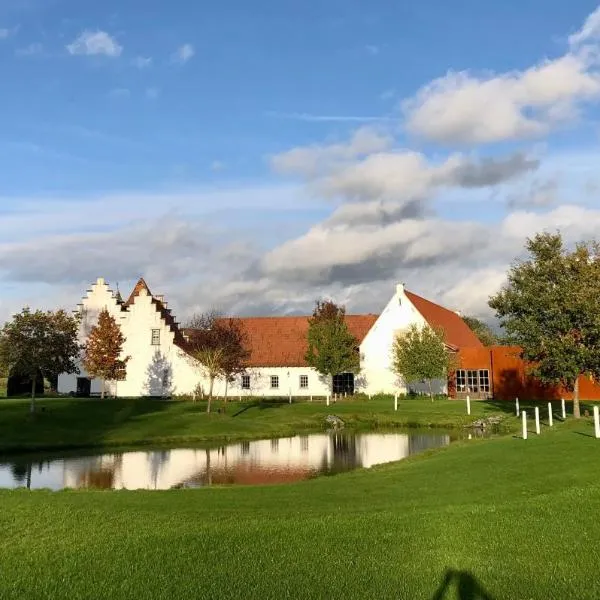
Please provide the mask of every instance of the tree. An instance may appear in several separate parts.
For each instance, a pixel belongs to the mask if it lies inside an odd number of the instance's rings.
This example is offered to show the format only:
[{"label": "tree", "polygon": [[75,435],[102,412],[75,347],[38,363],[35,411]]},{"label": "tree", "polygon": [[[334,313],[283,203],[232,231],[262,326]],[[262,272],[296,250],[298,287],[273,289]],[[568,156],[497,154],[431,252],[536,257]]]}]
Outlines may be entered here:
[{"label": "tree", "polygon": [[436,379],[448,378],[449,374],[455,369],[455,354],[447,350],[444,341],[444,332],[440,329],[434,329],[427,325],[420,328],[413,324],[404,334],[400,334],[395,338],[392,350],[392,370],[408,384],[424,381],[428,382],[429,395],[433,402],[432,382]]},{"label": "tree", "polygon": [[0,361],[8,373],[26,376],[32,382],[30,411],[35,413],[35,396],[36,382],[40,374],[49,380],[60,373],[74,373],[78,372],[77,361],[81,349],[77,339],[78,335],[79,319],[68,314],[63,310],[45,312],[38,310],[34,312],[25,307],[21,312],[13,316],[12,320],[6,323],[0,333]]},{"label": "tree", "polygon": [[217,311],[210,312],[192,316],[188,324],[188,335],[187,350],[195,366],[199,366],[202,371],[209,379],[209,389],[207,409],[210,414],[215,380],[220,377],[224,377],[226,382],[237,373],[243,372],[250,353],[247,347],[247,336],[240,323],[234,319],[221,318]]},{"label": "tree", "polygon": [[500,335],[496,334],[488,324],[481,320],[475,317],[466,316],[462,319],[475,334],[482,343],[486,346],[502,345],[503,341]]},{"label": "tree", "polygon": [[490,299],[489,306],[496,311],[510,342],[520,346],[522,358],[529,363],[528,372],[546,384],[561,384],[574,394],[574,417],[580,418],[578,378],[583,374],[600,379],[600,245],[596,241],[577,244],[573,250],[566,249],[560,234],[541,233],[526,241],[526,249],[530,257],[513,265],[508,273],[507,282],[500,292]]},{"label": "tree", "polygon": [[121,357],[124,344],[126,340],[122,333],[121,329],[114,318],[105,307],[99,314],[97,323],[91,329],[84,348],[83,366],[89,375],[101,379],[101,398],[105,398],[105,381],[123,381],[126,377],[126,366],[131,357]]},{"label": "tree", "polygon": [[342,373],[358,373],[360,369],[360,359],[357,340],[350,332],[345,321],[345,308],[327,300],[317,302],[308,326],[308,347],[305,357],[307,364],[323,375],[330,377],[332,389],[333,391],[333,378]]}]

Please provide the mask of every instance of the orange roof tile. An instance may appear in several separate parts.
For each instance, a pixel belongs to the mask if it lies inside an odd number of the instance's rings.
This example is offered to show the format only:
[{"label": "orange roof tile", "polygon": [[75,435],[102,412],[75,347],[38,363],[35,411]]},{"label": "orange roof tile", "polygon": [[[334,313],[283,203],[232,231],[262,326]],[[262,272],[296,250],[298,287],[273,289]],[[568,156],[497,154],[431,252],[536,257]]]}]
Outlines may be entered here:
[{"label": "orange roof tile", "polygon": [[[235,317],[234,319],[241,323],[249,339],[250,358],[247,364],[251,367],[302,367],[307,366],[305,356],[307,349],[308,316],[287,316],[285,317]],[[377,315],[346,315],[345,319],[349,329],[360,344],[377,319]]]},{"label": "orange roof tile", "polygon": [[448,345],[456,348],[469,347],[483,347],[482,343],[464,321],[458,314],[441,306],[423,298],[409,291],[405,291],[406,296],[431,327],[436,328],[442,328],[445,333],[445,340]]}]

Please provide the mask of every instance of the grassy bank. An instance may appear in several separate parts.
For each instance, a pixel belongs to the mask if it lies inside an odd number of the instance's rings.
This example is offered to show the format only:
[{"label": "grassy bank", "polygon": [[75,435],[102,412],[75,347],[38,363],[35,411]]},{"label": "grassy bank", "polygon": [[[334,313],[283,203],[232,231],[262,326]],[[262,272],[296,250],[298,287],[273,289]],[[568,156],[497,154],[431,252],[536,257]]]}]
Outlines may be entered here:
[{"label": "grassy bank", "polygon": [[478,598],[474,589],[480,585],[492,598],[579,599],[600,597],[600,580],[596,575],[600,557],[597,542],[600,537],[600,487],[597,476],[600,442],[591,437],[593,427],[587,422],[561,424],[558,429],[526,441],[510,436],[484,441],[470,441],[391,465],[279,487],[216,488],[162,492],[0,492],[0,596],[4,599],[51,598],[156,598],[392,598],[431,599],[447,573],[456,571],[466,593],[460,597],[450,591],[441,598]]},{"label": "grassy bank", "polygon": [[358,399],[341,401],[328,407],[322,402],[305,402],[289,404],[285,401],[273,401],[229,402],[222,413],[205,414],[205,403],[175,402],[144,399],[106,400],[66,399],[43,400],[39,402],[37,414],[30,415],[28,401],[0,401],[0,448],[1,452],[87,447],[130,446],[146,444],[218,443],[238,439],[250,439],[289,435],[307,430],[324,428],[324,418],[329,414],[339,415],[350,427],[461,427],[480,417],[498,415],[505,417],[505,428],[518,428],[518,422],[512,415],[512,406],[500,403],[472,402],[472,415],[466,416],[465,402],[448,400],[401,399],[397,413],[393,409],[392,397],[368,400]]}]

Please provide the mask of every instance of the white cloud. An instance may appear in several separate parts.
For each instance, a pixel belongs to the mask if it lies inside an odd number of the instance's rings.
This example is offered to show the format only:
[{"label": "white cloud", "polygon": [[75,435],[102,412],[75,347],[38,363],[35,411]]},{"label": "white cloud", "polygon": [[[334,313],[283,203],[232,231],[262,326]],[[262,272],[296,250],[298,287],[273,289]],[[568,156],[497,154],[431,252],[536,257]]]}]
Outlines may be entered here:
[{"label": "white cloud", "polygon": [[91,31],[87,30],[82,33],[74,42],[66,46],[68,52],[72,55],[103,55],[113,58],[119,57],[123,51],[123,47],[112,37],[107,32],[101,31]]},{"label": "white cloud", "polygon": [[176,52],[172,56],[172,61],[177,63],[184,64],[188,62],[195,54],[195,50],[193,44],[187,43],[178,48]]},{"label": "white cloud", "polygon": [[152,57],[138,56],[131,60],[131,65],[141,70],[146,69],[152,66],[153,62]]},{"label": "white cloud", "polygon": [[571,48],[565,55],[552,60],[545,60],[525,70],[496,74],[477,75],[468,71],[456,72],[451,71],[421,88],[414,97],[404,102],[402,107],[406,120],[406,128],[409,133],[439,142],[453,144],[478,144],[543,136],[553,129],[578,118],[581,106],[588,102],[600,98],[600,75],[597,69],[599,47],[580,44],[596,40],[600,32],[600,8],[589,17],[582,29],[570,38]]},{"label": "white cloud", "polygon": [[576,47],[587,42],[594,41],[600,39],[600,5],[595,11],[588,16],[581,29],[569,37],[569,43],[572,47]]}]

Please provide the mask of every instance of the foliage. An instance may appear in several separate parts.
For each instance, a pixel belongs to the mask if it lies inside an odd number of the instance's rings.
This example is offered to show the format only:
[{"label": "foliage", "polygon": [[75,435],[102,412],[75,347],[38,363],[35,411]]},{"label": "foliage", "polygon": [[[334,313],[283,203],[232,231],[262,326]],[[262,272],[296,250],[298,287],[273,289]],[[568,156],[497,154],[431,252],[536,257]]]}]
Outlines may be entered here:
[{"label": "foliage", "polygon": [[511,342],[522,347],[522,357],[531,364],[530,373],[548,384],[561,384],[566,388],[574,391],[574,415],[580,417],[578,377],[584,374],[600,380],[600,246],[597,242],[581,243],[572,250],[566,249],[560,234],[543,233],[527,240],[526,247],[530,257],[515,264],[509,271],[507,283],[499,293],[490,299],[489,304],[496,312]]},{"label": "foliage", "polygon": [[107,309],[103,309],[99,314],[97,323],[92,327],[84,348],[83,366],[91,377],[97,377],[102,380],[101,397],[105,397],[105,381],[123,381],[126,377],[126,366],[131,357],[121,357],[124,344],[126,340],[122,333],[121,329],[114,318]]},{"label": "foliage", "polygon": [[45,312],[40,310],[33,312],[28,308],[24,308],[20,313],[14,315],[12,320],[6,323],[0,332],[0,362],[8,373],[22,375],[28,377],[32,384],[31,412],[35,412],[35,384],[39,374],[49,379],[53,379],[60,373],[77,373],[77,361],[80,350],[77,339],[79,321],[77,317],[69,315],[63,310]]},{"label": "foliage", "polygon": [[309,320],[308,335],[308,348],[305,357],[306,362],[318,372],[331,378],[342,373],[358,373],[360,369],[360,359],[357,340],[350,332],[345,321],[345,308],[330,301],[317,301],[313,314]]},{"label": "foliage", "polygon": [[467,325],[475,334],[484,346],[502,345],[504,341],[502,337],[495,332],[493,330],[487,323],[475,317],[466,316],[462,318]]},{"label": "foliage", "polygon": [[195,365],[199,366],[209,379],[209,388],[207,409],[210,413],[215,379],[222,377],[229,381],[233,376],[244,371],[249,355],[247,335],[238,320],[222,318],[216,310],[206,313],[193,316],[187,326],[188,334],[187,351]]},{"label": "foliage", "polygon": [[[566,599],[600,598],[600,579],[595,576],[600,522],[592,517],[600,505],[600,488],[596,485],[598,448],[594,441],[559,426],[559,430],[525,442],[511,437],[458,444],[395,464],[290,485],[234,487],[230,486],[191,490],[50,493],[46,492],[0,491],[2,546],[2,600],[111,598],[160,600],[182,598],[301,598],[305,599],[388,598],[431,600],[450,568],[469,573],[493,598]],[[577,510],[565,510],[565,502],[577,498]],[[476,598],[471,587],[461,590],[462,598]],[[577,428],[593,435],[592,426]],[[444,598],[460,597],[453,589]]]},{"label": "foliage", "polygon": [[443,330],[434,329],[426,325],[420,328],[412,324],[406,332],[396,337],[392,351],[392,370],[408,384],[424,381],[428,383],[430,397],[433,401],[432,380],[447,378],[455,365],[454,354],[446,350]]}]

